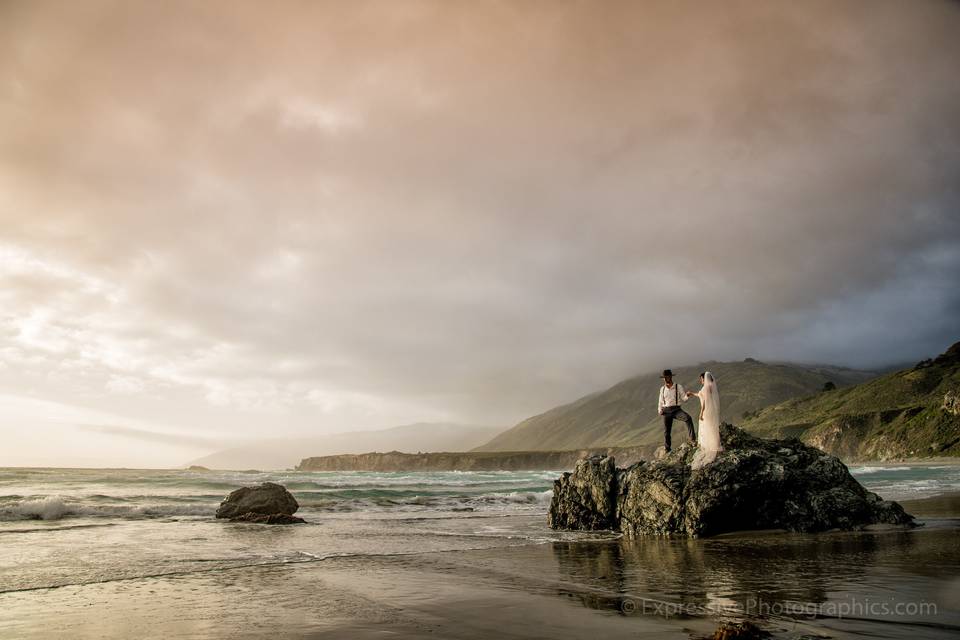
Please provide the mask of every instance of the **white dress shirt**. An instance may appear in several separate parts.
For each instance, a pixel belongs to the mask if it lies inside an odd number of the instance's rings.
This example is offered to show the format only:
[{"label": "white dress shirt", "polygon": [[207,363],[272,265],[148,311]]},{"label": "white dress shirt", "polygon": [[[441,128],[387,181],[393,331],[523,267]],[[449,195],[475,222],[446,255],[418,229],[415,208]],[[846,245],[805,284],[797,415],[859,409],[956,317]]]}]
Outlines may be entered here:
[{"label": "white dress shirt", "polygon": [[661,387],[658,400],[658,413],[661,413],[663,409],[667,407],[678,406],[687,399],[685,390],[681,384],[674,383],[672,388],[667,388],[666,384]]}]

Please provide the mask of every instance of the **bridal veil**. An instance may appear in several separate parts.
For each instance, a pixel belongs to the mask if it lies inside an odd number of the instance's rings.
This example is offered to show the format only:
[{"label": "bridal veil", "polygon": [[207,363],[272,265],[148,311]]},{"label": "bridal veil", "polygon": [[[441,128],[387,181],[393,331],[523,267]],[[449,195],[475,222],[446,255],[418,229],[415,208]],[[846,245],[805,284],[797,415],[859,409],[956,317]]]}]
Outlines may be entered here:
[{"label": "bridal veil", "polygon": [[698,426],[698,448],[694,456],[691,466],[696,469],[712,462],[719,452],[723,450],[720,441],[719,429],[720,419],[720,406],[718,386],[714,377],[711,372],[705,372],[703,387],[698,394],[703,406],[703,417]]}]

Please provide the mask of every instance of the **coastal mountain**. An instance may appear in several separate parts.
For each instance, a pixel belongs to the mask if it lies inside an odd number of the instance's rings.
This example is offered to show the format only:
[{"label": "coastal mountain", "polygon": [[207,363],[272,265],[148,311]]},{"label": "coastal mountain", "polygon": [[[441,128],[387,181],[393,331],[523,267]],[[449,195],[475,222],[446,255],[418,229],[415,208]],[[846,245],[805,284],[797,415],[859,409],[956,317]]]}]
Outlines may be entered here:
[{"label": "coastal mountain", "polygon": [[356,454],[374,451],[396,451],[410,453],[425,451],[466,451],[488,440],[503,428],[445,423],[416,423],[382,430],[347,432],[304,438],[280,438],[259,440],[213,453],[186,464],[216,469],[282,469],[293,468],[304,456],[324,456],[340,454]]},{"label": "coastal mountain", "polygon": [[891,373],[856,386],[828,391],[800,399],[792,399],[766,408],[743,423],[743,427],[755,434],[767,437],[795,436],[834,455],[850,460],[882,460],[913,457],[960,456],[960,343],[956,343],[936,359],[922,361],[914,367]]},{"label": "coastal mountain", "polygon": [[[662,422],[657,413],[657,393],[662,383],[657,372],[637,376],[623,381],[606,390],[592,394],[525,420],[479,447],[475,451],[500,451],[565,450],[604,446],[648,446],[662,443]],[[716,376],[722,396],[722,420],[740,424],[744,417],[769,405],[793,398],[811,395],[829,383],[839,388],[863,382],[877,373],[830,366],[816,366],[785,363],[765,363],[748,357],[742,362],[710,362],[674,369],[675,380],[691,390],[699,389],[698,374],[707,369]],[[692,415],[699,409],[698,401],[692,398],[684,405]],[[675,441],[682,441],[682,425],[678,425]]]}]

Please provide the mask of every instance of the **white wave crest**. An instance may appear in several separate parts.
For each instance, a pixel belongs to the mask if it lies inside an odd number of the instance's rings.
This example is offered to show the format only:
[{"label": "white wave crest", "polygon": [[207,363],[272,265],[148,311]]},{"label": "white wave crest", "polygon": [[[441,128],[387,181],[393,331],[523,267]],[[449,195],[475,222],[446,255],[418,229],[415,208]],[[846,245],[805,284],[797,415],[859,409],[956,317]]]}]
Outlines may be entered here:
[{"label": "white wave crest", "polygon": [[212,516],[216,509],[216,504],[164,504],[132,505],[94,505],[68,502],[57,496],[49,496],[42,498],[26,500],[6,506],[0,510],[0,521],[21,520],[25,519],[58,520],[71,516],[130,518],[141,518],[181,516]]},{"label": "white wave crest", "polygon": [[61,498],[53,496],[48,496],[43,498],[22,501],[4,509],[0,514],[5,513],[27,519],[58,520],[68,513],[68,508]]},{"label": "white wave crest", "polygon": [[540,492],[502,492],[486,494],[472,498],[472,501],[491,503],[522,504],[535,504],[539,505],[548,504],[551,500],[553,494],[552,489]]},{"label": "white wave crest", "polygon": [[857,467],[850,470],[853,475],[866,475],[881,472],[910,470],[912,467],[902,466],[893,467],[877,466],[865,466],[861,467]]}]

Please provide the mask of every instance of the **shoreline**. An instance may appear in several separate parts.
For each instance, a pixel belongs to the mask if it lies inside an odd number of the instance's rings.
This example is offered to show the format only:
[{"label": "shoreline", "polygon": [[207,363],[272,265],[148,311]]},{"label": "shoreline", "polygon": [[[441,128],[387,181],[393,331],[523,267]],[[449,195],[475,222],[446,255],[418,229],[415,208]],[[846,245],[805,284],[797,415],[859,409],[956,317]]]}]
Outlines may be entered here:
[{"label": "shoreline", "polygon": [[841,458],[841,461],[848,466],[883,466],[893,464],[903,464],[920,467],[931,466],[960,466],[960,457],[938,457],[936,458],[914,458],[883,460],[854,460],[848,461]]},{"label": "shoreline", "polygon": [[949,491],[929,497],[897,501],[909,514],[921,517],[950,518],[960,518],[960,491]]},{"label": "shoreline", "polygon": [[[956,526],[944,524],[907,531],[756,535],[699,539],[577,540],[525,544],[521,546],[402,554],[366,554],[269,565],[252,565],[161,576],[144,576],[0,595],[0,635],[36,640],[43,638],[188,637],[202,639],[273,637],[378,639],[387,638],[478,640],[485,638],[670,638],[681,640],[710,636],[722,621],[750,620],[782,640],[802,634],[839,639],[868,636],[949,638],[960,626],[956,602],[945,597],[958,563],[952,552]],[[891,598],[887,584],[910,584],[896,594],[897,601],[931,600],[941,608],[934,618],[912,615],[831,616],[832,607]],[[782,605],[793,602],[817,609],[817,616],[807,610],[762,612],[763,604]]]}]

